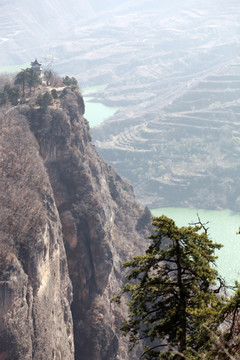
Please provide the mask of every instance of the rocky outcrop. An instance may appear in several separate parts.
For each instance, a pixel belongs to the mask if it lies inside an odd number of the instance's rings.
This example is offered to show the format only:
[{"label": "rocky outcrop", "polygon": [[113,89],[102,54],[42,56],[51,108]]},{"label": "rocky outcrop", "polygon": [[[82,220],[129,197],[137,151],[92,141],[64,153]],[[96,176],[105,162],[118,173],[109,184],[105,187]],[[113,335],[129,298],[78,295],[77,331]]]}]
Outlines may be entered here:
[{"label": "rocky outcrop", "polygon": [[1,126],[0,145],[1,154],[0,161],[0,177],[1,181],[0,196],[0,339],[0,359],[5,360],[74,359],[74,348],[72,318],[70,306],[72,299],[72,288],[68,273],[67,261],[62,236],[61,224],[49,180],[36,147],[36,141],[33,137],[24,118],[20,116],[18,112],[10,112],[5,117],[0,119]]},{"label": "rocky outcrop", "polygon": [[[0,282],[1,305],[0,338],[0,359],[64,359],[95,360],[136,359],[136,354],[129,355],[127,341],[120,336],[119,329],[125,309],[109,302],[124,282],[124,274],[121,264],[143,250],[146,244],[144,240],[149,231],[149,218],[134,197],[132,187],[101,159],[92,143],[87,120],[83,117],[85,104],[79,91],[68,89],[67,93],[51,107],[47,109],[39,109],[33,106],[21,105],[7,115],[8,119],[16,118],[14,140],[10,142],[10,148],[14,148],[14,159],[24,159],[20,173],[13,170],[11,183],[7,188],[15,194],[10,197],[10,191],[0,194],[7,205],[7,197],[12,201],[8,207],[15,209],[16,227],[7,216],[7,221],[14,228],[9,236],[9,226],[4,226],[4,219],[0,222],[3,235],[1,244],[6,244],[10,250],[4,258],[4,245],[0,254],[0,266],[3,261]],[[25,193],[16,201],[19,190],[23,185]],[[25,209],[23,219],[19,215],[21,209]],[[35,137],[30,134],[26,121],[29,125]],[[17,229],[23,229],[19,235]],[[72,288],[69,280],[68,272],[72,283]],[[5,149],[6,158],[9,151]],[[12,206],[20,201],[20,205]],[[10,171],[6,167],[6,174]]]}]

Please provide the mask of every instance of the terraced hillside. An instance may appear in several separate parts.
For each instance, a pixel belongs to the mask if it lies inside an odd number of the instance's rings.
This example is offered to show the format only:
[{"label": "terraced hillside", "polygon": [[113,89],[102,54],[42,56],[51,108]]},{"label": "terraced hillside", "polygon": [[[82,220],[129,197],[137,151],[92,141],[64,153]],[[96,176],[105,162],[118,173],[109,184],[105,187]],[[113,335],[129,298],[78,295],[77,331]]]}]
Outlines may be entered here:
[{"label": "terraced hillside", "polygon": [[[128,20],[132,31],[128,32],[128,47],[123,53],[123,40],[118,43],[119,52],[115,54],[121,64],[115,65],[114,58],[105,57],[110,65],[104,68],[112,70],[107,74],[113,76],[104,92],[95,93],[95,100],[101,101],[108,105],[119,105],[119,111],[110,119],[92,130],[95,142],[100,152],[108,162],[133,183],[136,194],[144,203],[152,207],[171,206],[188,206],[210,208],[225,208],[240,209],[239,193],[239,141],[240,79],[239,46],[240,22],[239,24],[240,5],[235,1],[224,1],[207,3],[189,1],[180,6],[173,0],[161,12],[155,1],[157,17],[153,12],[139,11],[138,16],[132,17],[125,13],[116,16],[116,36],[124,38],[127,28],[119,26]],[[98,49],[99,53],[106,49],[106,44]],[[131,53],[131,48],[137,51]]]},{"label": "terraced hillside", "polygon": [[[192,82],[184,92],[166,106],[160,108],[158,113],[149,112],[140,123],[134,124],[136,119],[126,122],[117,123],[116,118],[94,130],[95,136],[100,135],[101,140],[95,141],[103,156],[123,175],[130,179],[134,185],[137,196],[144,202],[152,207],[169,206],[191,206],[207,208],[222,208],[227,207],[239,210],[239,185],[240,127],[240,66],[236,63],[226,66],[201,80]],[[121,123],[125,126],[119,133],[111,134],[112,130],[119,128]]]},{"label": "terraced hillside", "polygon": [[[174,100],[159,110],[158,114],[149,112],[149,119],[138,124],[126,127],[120,133],[104,138],[104,133],[101,128],[95,129],[94,133],[101,136],[101,141],[97,141],[97,145],[105,158],[135,185],[136,194],[141,200],[152,207],[169,206],[191,206],[207,208],[222,208],[227,207],[239,210],[240,193],[239,189],[240,153],[240,67],[237,63],[228,65],[199,81],[192,82],[186,91],[181,94]],[[102,127],[110,134],[116,120]]]},{"label": "terraced hillside", "polygon": [[[80,1],[68,0],[64,20],[64,27],[55,26],[56,34],[52,31],[48,39],[56,58],[55,69],[59,72],[77,77],[81,88],[93,85],[106,85],[105,89],[91,94],[92,100],[120,108],[112,118],[92,130],[94,141],[103,157],[123,175],[132,181],[137,195],[144,203],[154,207],[173,205],[212,208],[230,208],[240,210],[240,196],[238,175],[239,169],[239,147],[240,69],[240,0],[186,0],[182,3],[178,0],[144,0],[120,1],[117,7],[109,7],[110,1],[104,1],[106,12],[99,12],[95,0],[84,1],[89,5],[90,17],[82,17],[80,9],[72,11]],[[11,56],[19,56],[25,43],[21,39],[20,52],[18,47],[11,47]],[[65,3],[61,0],[53,0],[59,6],[55,8],[63,14],[62,10]],[[48,14],[41,11],[42,23],[48,24]],[[40,33],[39,39],[46,38],[45,30],[50,28],[46,26]],[[13,34],[11,42],[3,40],[10,45],[17,39]],[[8,24],[6,15],[3,22],[8,30]],[[24,0],[25,6],[30,5],[30,0]],[[30,49],[39,50],[39,45]],[[37,30],[30,27],[31,31]]]}]

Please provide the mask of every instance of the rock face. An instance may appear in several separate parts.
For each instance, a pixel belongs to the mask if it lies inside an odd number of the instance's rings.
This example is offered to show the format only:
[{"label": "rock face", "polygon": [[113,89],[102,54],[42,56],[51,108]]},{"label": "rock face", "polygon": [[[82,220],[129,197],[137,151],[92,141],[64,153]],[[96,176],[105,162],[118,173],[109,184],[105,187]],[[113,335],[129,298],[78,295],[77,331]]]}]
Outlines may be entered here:
[{"label": "rock face", "polygon": [[[34,147],[33,158],[38,158],[42,176],[36,180],[37,185],[30,185],[37,192],[36,199],[39,203],[41,218],[34,240],[34,245],[22,244],[21,239],[18,241],[21,252],[11,255],[1,274],[2,311],[1,316],[1,344],[5,344],[0,355],[0,359],[71,359],[75,356],[76,360],[120,360],[136,359],[136,353],[129,354],[126,340],[121,338],[118,330],[125,309],[110,303],[110,299],[121,287],[124,277],[121,264],[145,248],[150,221],[134,197],[131,185],[120,178],[118,174],[101,159],[91,141],[88,124],[84,117],[84,102],[79,92],[70,90],[67,94],[61,99],[61,103],[54,108],[43,110],[23,105],[18,107],[16,117],[27,120],[34,135],[31,143]],[[73,286],[73,301],[71,287],[68,272]],[[28,198],[35,202],[32,192]],[[13,349],[14,353],[9,354],[9,349]],[[69,306],[72,300],[71,309],[72,319]]]},{"label": "rock face", "polygon": [[1,204],[0,211],[0,353],[0,360],[57,359],[74,359],[74,347],[70,304],[72,300],[72,286],[68,274],[66,255],[63,243],[61,225],[49,180],[36,147],[36,142],[31,133],[25,120],[16,113],[12,113],[0,120],[1,124],[0,144],[1,149],[0,174],[1,181],[0,200]]},{"label": "rock face", "polygon": [[72,311],[74,322],[75,346],[76,351],[75,360],[114,360],[118,355],[121,360],[128,359],[127,346],[118,336],[117,329],[120,324],[120,314],[110,303],[110,299],[118,290],[123,278],[121,263],[144,247],[144,223],[139,233],[136,228],[140,218],[143,214],[143,210],[135,200],[131,186],[120,178],[117,173],[101,159],[91,141],[88,124],[84,117],[84,104],[81,96],[76,92],[69,92],[61,101],[61,108],[54,110],[48,109],[45,113],[34,110],[27,115],[40,148],[40,153],[48,171],[62,225],[68,260],[69,271],[73,286],[73,296]]}]

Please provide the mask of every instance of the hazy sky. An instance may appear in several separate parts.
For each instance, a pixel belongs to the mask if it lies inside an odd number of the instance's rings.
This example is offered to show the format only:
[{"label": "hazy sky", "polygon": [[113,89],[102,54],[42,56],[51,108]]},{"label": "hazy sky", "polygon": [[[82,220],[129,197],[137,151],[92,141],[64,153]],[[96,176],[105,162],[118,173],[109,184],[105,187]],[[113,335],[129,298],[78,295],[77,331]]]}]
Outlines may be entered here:
[{"label": "hazy sky", "polygon": [[102,11],[108,8],[114,7],[114,6],[123,4],[124,3],[128,1],[129,3],[129,0],[95,0],[89,0],[90,3],[95,11]]}]

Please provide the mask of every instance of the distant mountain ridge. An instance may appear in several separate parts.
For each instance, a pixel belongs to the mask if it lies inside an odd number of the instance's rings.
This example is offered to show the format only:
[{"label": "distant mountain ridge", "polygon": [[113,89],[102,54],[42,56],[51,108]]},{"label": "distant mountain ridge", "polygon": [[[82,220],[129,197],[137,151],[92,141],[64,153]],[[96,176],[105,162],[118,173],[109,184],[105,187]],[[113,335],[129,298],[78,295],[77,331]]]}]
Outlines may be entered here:
[{"label": "distant mountain ridge", "polygon": [[88,1],[66,0],[68,1],[56,0],[51,1],[41,0],[35,2],[28,0],[17,1],[13,0],[9,2],[0,3],[0,32],[1,36],[0,41],[0,50],[2,55],[1,64],[3,66],[26,63],[27,59],[41,55],[48,50],[48,46],[68,30],[70,24],[80,18],[84,18],[93,15],[94,11]]},{"label": "distant mountain ridge", "polygon": [[53,51],[55,43],[60,41],[64,38],[68,38],[67,34],[72,27],[72,25],[80,20],[86,19],[95,15],[100,11],[111,8],[124,2],[124,0],[116,2],[106,0],[101,2],[94,0],[64,0],[38,0],[37,2],[29,0],[25,0],[17,1],[18,0],[7,1],[3,0],[0,4],[0,49],[1,55],[0,66],[18,65],[26,62],[33,57],[41,57],[49,51]]},{"label": "distant mountain ridge", "polygon": [[[89,17],[80,17],[71,22],[67,22],[68,31],[62,30],[57,25],[46,41],[42,39],[47,37],[46,31],[30,27],[35,35],[26,39],[33,39],[27,50],[25,45],[26,33],[17,33],[15,37],[22,37],[21,48],[16,48],[14,34],[11,41],[4,40],[0,46],[1,52],[13,62],[25,61],[46,49],[48,43],[53,45],[52,49],[57,59],[53,67],[60,73],[70,73],[77,78],[81,88],[93,85],[106,85],[104,90],[98,91],[93,95],[93,100],[111,106],[118,107],[119,111],[110,119],[100,126],[92,129],[94,141],[104,158],[124,176],[133,183],[137,195],[142,202],[152,207],[176,205],[215,208],[229,207],[239,211],[240,197],[236,164],[236,159],[239,155],[239,104],[240,94],[239,65],[240,3],[236,0],[211,0],[188,0],[181,2],[174,0],[164,1],[152,0],[142,1],[120,2],[111,7],[108,1],[104,3],[105,11],[99,13],[96,1],[87,2],[93,15]],[[62,3],[58,1],[58,8],[63,10]],[[11,44],[11,51],[5,51]]]}]

